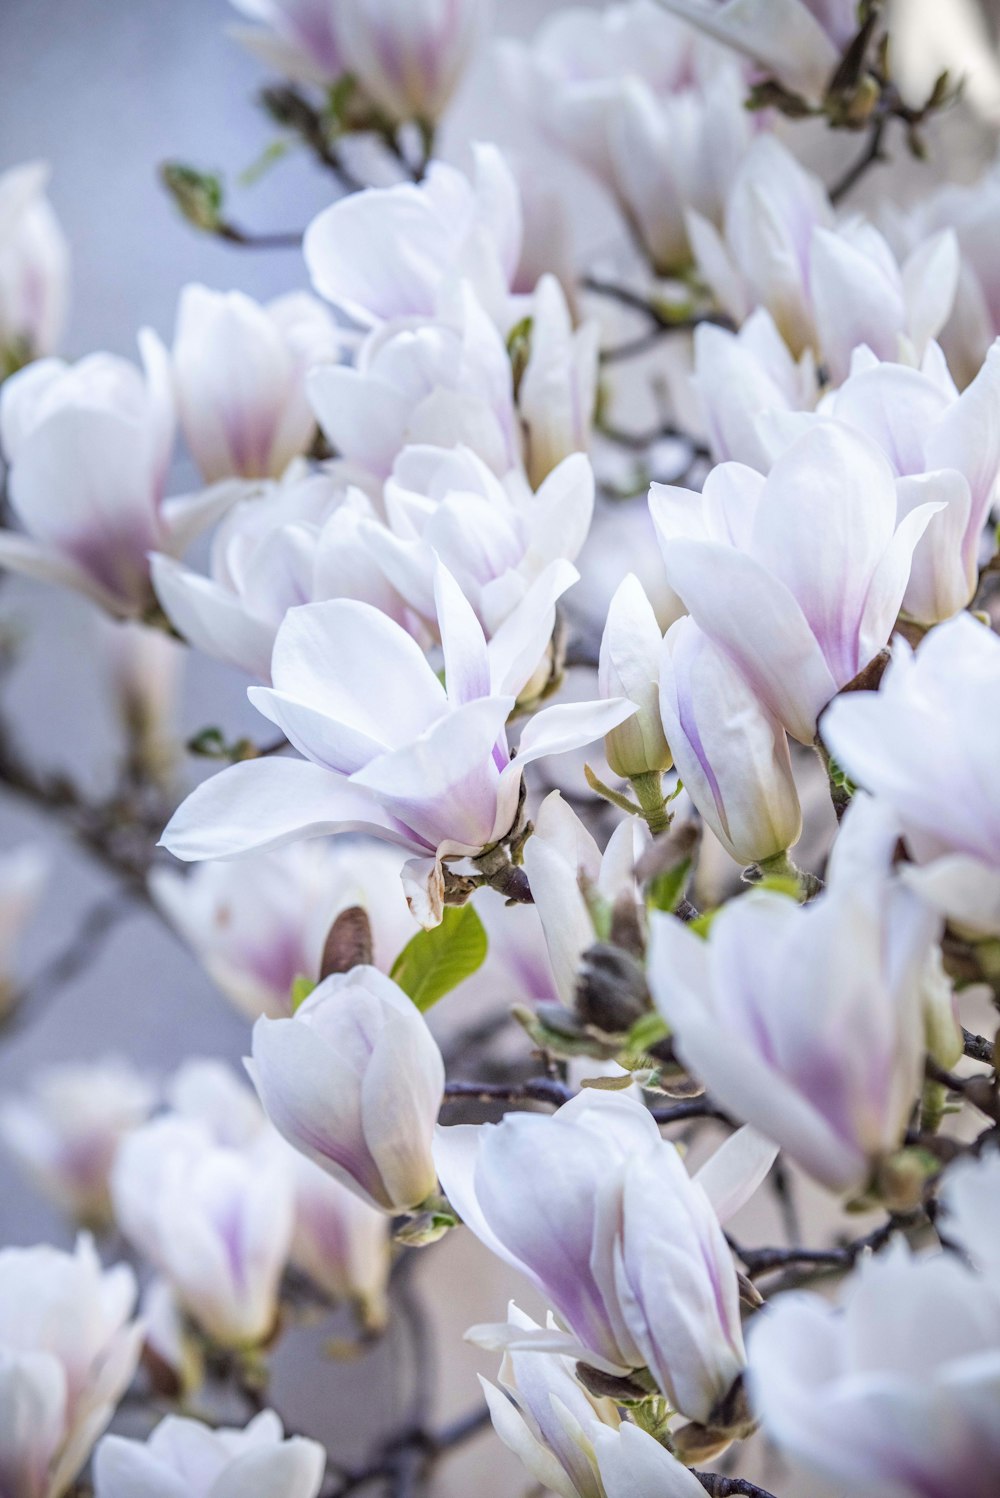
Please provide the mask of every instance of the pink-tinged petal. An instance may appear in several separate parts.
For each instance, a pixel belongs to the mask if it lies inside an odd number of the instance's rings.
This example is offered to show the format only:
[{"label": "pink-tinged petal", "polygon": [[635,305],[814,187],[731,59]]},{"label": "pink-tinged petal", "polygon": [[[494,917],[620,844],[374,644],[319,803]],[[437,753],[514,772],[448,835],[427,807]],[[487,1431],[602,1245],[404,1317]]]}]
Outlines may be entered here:
[{"label": "pink-tinged petal", "polygon": [[207,530],[218,523],[236,505],[242,501],[257,496],[262,490],[258,481],[227,480],[191,494],[173,497],[164,501],[161,508],[163,534],[162,549],[174,557],[179,557]]},{"label": "pink-tinged petal", "polygon": [[917,247],[906,260],[902,268],[902,279],[908,315],[907,331],[917,357],[922,358],[927,344],[939,334],[951,315],[957,291],[962,260],[957,236],[954,229],[946,228]]},{"label": "pink-tinged petal", "polygon": [[544,800],[535,820],[535,831],[525,844],[524,863],[535,904],[543,928],[549,958],[558,992],[565,1003],[571,1004],[574,996],[580,959],[595,938],[594,928],[579,882],[582,877],[595,887],[601,871],[601,857],[596,844],[579,819],[555,790]]},{"label": "pink-tinged petal", "polygon": [[820,351],[835,384],[848,378],[852,353],[860,345],[868,345],[880,359],[890,360],[899,357],[901,336],[906,332],[907,323],[902,284],[894,265],[892,275],[870,251],[866,238],[817,228],[813,236],[810,261],[812,294]]},{"label": "pink-tinged petal", "polygon": [[812,102],[819,102],[840,60],[840,50],[808,8],[798,0],[726,0],[721,5],[714,0],[660,0],[666,9],[691,23],[723,45],[737,49],[766,72],[775,74],[790,87],[802,93]]},{"label": "pink-tinged petal", "polygon": [[160,844],[184,861],[232,858],[254,851],[265,851],[302,838],[342,832],[362,832],[416,851],[420,844],[383,811],[372,798],[320,767],[296,759],[266,758],[235,765],[208,779],[182,803],[165,830]]},{"label": "pink-tinged petal", "polygon": [[623,1423],[618,1431],[594,1423],[587,1432],[593,1443],[606,1498],[699,1498],[705,1491],[697,1477],[652,1436],[636,1426]]},{"label": "pink-tinged petal", "polygon": [[4,530],[0,534],[0,566],[36,580],[68,588],[80,593],[111,614],[122,615],[131,612],[123,600],[104,587],[84,569],[69,558],[22,535]]},{"label": "pink-tinged petal", "polygon": [[589,458],[584,453],[575,453],[566,458],[550,473],[536,493],[528,515],[532,552],[545,562],[562,559],[574,561],[581,551],[590,529],[595,501],[595,475]]},{"label": "pink-tinged petal", "polygon": [[751,687],[792,736],[809,745],[815,736],[816,717],[839,687],[795,597],[758,562],[728,546],[711,543],[674,540],[665,559],[669,581],[704,632],[734,661]]},{"label": "pink-tinged petal", "polygon": [[490,664],[484,632],[468,600],[447,568],[439,563],[435,570],[434,591],[436,613],[444,657],[445,685],[450,706],[456,707],[490,695]]},{"label": "pink-tinged petal", "polygon": [[320,427],[337,454],[358,463],[377,476],[387,479],[398,454],[405,444],[407,431],[414,406],[413,396],[370,373],[339,366],[315,368],[307,376],[307,393]]},{"label": "pink-tinged petal", "polygon": [[952,470],[940,470],[899,480],[896,488],[901,518],[929,502],[943,506],[931,518],[913,553],[910,574],[902,602],[903,611],[913,619],[929,625],[951,617],[969,604],[978,588],[977,550],[983,524],[976,525],[974,546],[967,545],[972,501],[968,482],[962,473]]},{"label": "pink-tinged petal", "polygon": [[725,1224],[750,1200],[769,1173],[778,1155],[778,1146],[748,1126],[744,1126],[722,1143],[706,1163],[692,1177],[704,1190],[720,1222]]},{"label": "pink-tinged petal", "polygon": [[859,634],[859,671],[888,643],[901,606],[912,568],[915,549],[934,518],[944,507],[939,501],[921,504],[903,517],[871,581],[863,612]]},{"label": "pink-tinged petal", "polygon": [[527,764],[539,758],[580,748],[595,741],[632,716],[636,709],[636,705],[624,699],[559,704],[542,710],[529,721],[521,735],[516,760],[505,774],[520,770]]},{"label": "pink-tinged petal", "polygon": [[1000,936],[1000,871],[980,860],[961,853],[942,857],[924,866],[905,865],[900,872],[904,882],[934,908],[947,916],[951,921],[980,935]]},{"label": "pink-tinged petal", "polygon": [[965,475],[969,482],[973,503],[969,528],[978,535],[985,523],[988,510],[995,497],[1000,466],[1000,422],[996,419],[1000,406],[1000,341],[993,344],[977,377],[958,399],[948,407],[939,422],[926,433],[925,466],[929,469],[956,469]]},{"label": "pink-tinged petal", "polygon": [[210,579],[195,572],[168,556],[155,553],[151,560],[151,572],[154,589],[161,606],[176,629],[192,646],[215,658],[242,669],[264,681],[269,680],[274,628],[249,614],[238,598]]},{"label": "pink-tinged petal", "polygon": [[579,572],[567,561],[555,561],[549,565],[530,587],[520,602],[493,634],[488,648],[492,692],[519,696],[543,660],[554,632],[556,605],[560,597],[579,580]]},{"label": "pink-tinged petal", "polygon": [[388,745],[364,730],[309,706],[304,702],[270,688],[250,687],[247,696],[255,708],[279,729],[304,758],[332,773],[348,776],[361,769],[373,759],[386,752]]}]

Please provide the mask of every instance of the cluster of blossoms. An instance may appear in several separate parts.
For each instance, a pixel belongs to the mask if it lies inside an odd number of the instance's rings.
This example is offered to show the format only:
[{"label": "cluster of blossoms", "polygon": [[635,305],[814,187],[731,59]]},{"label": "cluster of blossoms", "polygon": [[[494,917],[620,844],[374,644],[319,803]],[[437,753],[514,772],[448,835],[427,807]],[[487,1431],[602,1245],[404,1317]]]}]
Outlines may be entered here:
[{"label": "cluster of blossoms", "polygon": [[[346,186],[373,150],[380,185],[344,191],[303,230],[300,285],[268,304],[194,284],[181,290],[172,346],[144,328],[140,364],[103,352],[69,363],[54,355],[66,298],[67,253],[35,165],[0,176],[0,427],[12,524],[0,532],[0,565],[83,594],[112,620],[115,692],[130,751],[109,803],[35,773],[0,726],[0,779],[53,812],[175,931],[246,1021],[248,1082],[217,1060],[190,1060],[166,1080],[118,1058],[50,1067],[0,1102],[0,1142],[80,1231],[75,1250],[0,1249],[0,1496],[337,1498],[415,1461],[420,1479],[485,1418],[542,1488],[568,1498],[691,1498],[766,1490],[704,1469],[761,1430],[787,1463],[860,1498],[992,1498],[1000,1482],[1000,609],[996,529],[1000,468],[999,177],[864,218],[840,203],[900,125],[913,148],[952,94],[945,76],[920,100],[892,75],[879,0],[645,0],[553,12],[530,44],[502,43],[497,62],[511,101],[562,163],[572,160],[605,191],[614,271],[580,275],[550,207],[534,201],[497,145],[475,145],[467,172],[436,155],[434,134],[489,27],[486,0],[236,0],[242,40],[284,79],[266,106]],[[504,1360],[479,1412],[455,1431],[407,1430],[358,1472],[266,1407],[270,1350],[294,1326],[352,1305],[362,1347],[391,1323],[396,1269],[461,1226],[538,1295],[548,1313],[477,1324],[468,1339]],[[171,711],[180,642],[250,678],[249,701],[269,726],[261,745],[208,727],[187,748],[228,763],[181,796]],[[47,886],[46,862],[30,844],[0,861],[0,1024],[16,1024],[63,967],[25,982],[17,948]],[[805,1177],[833,1209],[877,1214],[873,1231],[825,1249],[796,1241],[794,1183]],[[801,161],[795,119],[869,136],[865,156],[832,190]],[[202,230],[242,242],[210,178],[175,168],[174,197]],[[771,1185],[792,1224],[785,1247],[746,1247],[736,1215]],[[511,1015],[510,1046],[480,1083],[461,1079]],[[179,439],[202,480],[193,494],[169,492]],[[146,1423],[106,1434],[129,1387]],[[652,434],[617,422],[642,400],[661,412]],[[194,1397],[226,1411],[216,1427],[188,1417]],[[808,1286],[828,1271],[842,1276],[836,1304]],[[103,1268],[115,1245],[137,1264]],[[237,1396],[255,1418],[228,1425]]]}]

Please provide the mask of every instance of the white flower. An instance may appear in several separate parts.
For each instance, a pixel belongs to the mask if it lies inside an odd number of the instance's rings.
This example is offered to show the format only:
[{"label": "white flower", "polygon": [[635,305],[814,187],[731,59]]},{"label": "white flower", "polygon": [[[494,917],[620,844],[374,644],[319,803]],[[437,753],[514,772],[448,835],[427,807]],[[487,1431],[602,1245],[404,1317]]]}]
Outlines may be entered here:
[{"label": "white flower", "polygon": [[349,70],[340,34],[340,14],[343,0],[230,0],[237,10],[258,24],[253,26],[233,26],[232,33],[267,64],[293,80],[324,85],[335,84]]},{"label": "white flower", "polygon": [[290,1256],[291,1263],[333,1302],[354,1302],[367,1330],[379,1330],[387,1323],[389,1312],[387,1293],[392,1260],[389,1219],[296,1149],[287,1151],[295,1187],[295,1227]]},{"label": "white flower", "polygon": [[185,287],[180,298],[172,357],[179,418],[185,440],[206,482],[213,483],[225,478],[279,478],[294,459],[309,450],[316,432],[315,418],[306,397],[305,378],[310,367],[337,357],[336,325],[326,308],[309,294],[291,293],[263,306],[241,292],[218,293],[196,284]]},{"label": "white flower", "polygon": [[52,353],[62,332],[68,301],[70,262],[67,242],[45,192],[50,170],[44,163],[27,163],[0,174],[0,373],[7,367],[16,368],[31,359]]},{"label": "white flower", "polygon": [[396,984],[374,968],[362,966],[324,981],[290,1019],[258,1019],[253,1033],[253,1058],[247,1066],[270,1120],[287,1141],[372,1206],[391,1213],[415,1209],[434,1193],[437,1178],[430,1146],[444,1090],[444,1063],[420,1012]]},{"label": "white flower", "polygon": [[26,930],[36,913],[50,872],[50,861],[40,845],[24,844],[0,856],[0,1020],[18,996],[17,964]]},{"label": "white flower", "polygon": [[601,697],[625,697],[637,704],[639,711],[605,738],[605,753],[613,774],[625,778],[667,771],[673,762],[661,721],[659,699],[662,634],[652,608],[636,576],[628,574],[613,597],[601,643],[598,676]]},{"label": "white flower", "polygon": [[456,169],[435,161],[422,183],[367,190],[343,198],[314,219],[305,234],[304,253],[315,290],[358,323],[370,327],[406,317],[434,318],[453,308],[460,285],[468,281],[488,311],[502,322],[519,257],[522,231],[519,199],[515,179],[495,146],[477,146],[473,182]]},{"label": "white flower", "polygon": [[365,911],[372,930],[374,964],[386,970],[418,929],[408,911],[399,880],[400,856],[392,850],[367,844],[337,845],[315,843],[295,845],[233,863],[208,863],[185,876],[172,869],[154,869],[149,884],[158,906],[190,945],[224,994],[251,1019],[263,1014],[276,1018],[289,1014],[295,979],[318,980],[325,941],[338,915],[355,906]]},{"label": "white flower", "polygon": [[467,68],[476,45],[483,34],[490,11],[490,0],[340,0],[337,25],[351,69],[366,93],[393,122],[416,121],[434,125],[447,108]]},{"label": "white flower", "polygon": [[440,866],[442,859],[478,856],[513,830],[524,766],[541,756],[582,746],[627,717],[631,704],[619,702],[558,704],[535,715],[523,731],[516,760],[511,758],[504,727],[520,693],[541,660],[552,631],[553,613],[546,577],[538,581],[540,609],[531,593],[488,646],[472,609],[447,572],[439,568],[436,587],[447,691],[411,636],[368,605],[350,602],[318,604],[291,611],[278,635],[273,664],[274,689],[250,688],[251,699],[284,731],[306,759],[266,758],[231,767],[198,788],[177,811],[162,840],[175,855],[187,859],[230,857],[333,831],[365,831],[417,854],[411,885],[428,889],[420,917],[430,923],[441,916]]},{"label": "white flower", "polygon": [[10,1498],[62,1498],[82,1470],[93,1445],[108,1424],[136,1369],[143,1336],[140,1324],[128,1321],[137,1295],[134,1276],[124,1264],[104,1272],[90,1238],[82,1236],[71,1255],[48,1246],[0,1249],[0,1491]]},{"label": "white flower", "polygon": [[898,522],[895,481],[887,460],[870,439],[839,424],[822,423],[794,441],[765,478],[739,464],[723,464],[711,472],[702,495],[654,484],[649,498],[669,582],[702,630],[735,663],[756,695],[792,736],[809,745],[814,739],[818,714],[874,657],[890,637],[907,586],[913,551],[937,506],[920,503]]},{"label": "white flower", "polygon": [[210,1429],[197,1421],[170,1416],[162,1421],[145,1442],[109,1435],[100,1443],[95,1460],[95,1498],[177,1498],[181,1492],[188,1498],[282,1498],[317,1498],[326,1467],[326,1455],[320,1443],[300,1436],[284,1438],[281,1420],[269,1409],[258,1414],[244,1430],[221,1427]]},{"label": "white flower", "polygon": [[600,330],[597,323],[591,320],[575,330],[564,291],[554,275],[544,275],[540,281],[531,303],[530,353],[518,390],[518,409],[525,433],[525,463],[530,484],[537,488],[571,454],[588,452],[598,396]]},{"label": "white flower", "polygon": [[924,1057],[923,976],[939,924],[931,911],[890,875],[896,828],[870,801],[852,807],[835,848],[829,884],[821,896],[804,907],[780,893],[758,890],[727,904],[714,919],[706,941],[672,916],[653,914],[648,976],[656,1004],[672,1029],[681,1056],[723,1108],[763,1132],[832,1191],[861,1190],[880,1161],[899,1148],[921,1083]]},{"label": "white flower", "polygon": [[841,767],[855,781],[893,809],[901,824],[908,851],[917,866],[903,869],[906,880],[951,919],[985,934],[1000,935],[1000,718],[994,709],[1000,684],[1000,640],[987,628],[964,613],[930,631],[915,653],[901,640],[895,641],[892,660],[878,692],[856,693],[840,699],[823,718],[822,735]]},{"label": "white flower", "polygon": [[123,1060],[113,1058],[103,1062],[62,1064],[34,1073],[25,1092],[7,1095],[0,1106],[0,1140],[45,1193],[83,1224],[102,1225],[109,1216],[108,1176],[122,1137],[147,1120],[156,1100],[156,1091],[149,1079]]}]

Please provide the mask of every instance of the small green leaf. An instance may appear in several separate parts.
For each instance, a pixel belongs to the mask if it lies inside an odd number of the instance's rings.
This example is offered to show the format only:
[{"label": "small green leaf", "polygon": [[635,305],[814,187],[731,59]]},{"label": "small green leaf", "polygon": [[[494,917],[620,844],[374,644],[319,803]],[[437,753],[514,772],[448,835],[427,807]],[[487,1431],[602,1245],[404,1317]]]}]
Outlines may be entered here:
[{"label": "small green leaf", "polygon": [[315,981],[301,974],[293,980],[290,997],[293,1015],[311,995],[317,986]]},{"label": "small green leaf", "polygon": [[627,1038],[626,1049],[631,1052],[647,1053],[656,1045],[667,1037],[669,1033],[668,1025],[657,1012],[651,1012],[642,1016],[631,1029]]},{"label": "small green leaf", "polygon": [[446,907],[441,925],[418,933],[401,952],[393,966],[391,977],[410,997],[421,1012],[426,1011],[481,967],[487,955],[488,939],[480,918],[472,906]]},{"label": "small green leaf", "polygon": [[647,891],[647,903],[649,908],[668,913],[674,913],[685,896],[692,867],[692,860],[688,858],[660,874],[651,881]]}]

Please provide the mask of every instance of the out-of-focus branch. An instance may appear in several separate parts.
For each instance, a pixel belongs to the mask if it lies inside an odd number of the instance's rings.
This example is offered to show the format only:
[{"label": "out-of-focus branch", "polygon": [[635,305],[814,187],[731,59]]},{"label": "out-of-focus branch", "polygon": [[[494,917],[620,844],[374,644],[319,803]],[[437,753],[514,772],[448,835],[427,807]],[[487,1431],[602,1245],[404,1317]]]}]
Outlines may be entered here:
[{"label": "out-of-focus branch", "polygon": [[748,1248],[729,1238],[730,1246],[745,1266],[749,1277],[753,1279],[759,1276],[786,1269],[806,1269],[842,1271],[849,1271],[864,1253],[878,1251],[886,1245],[895,1233],[909,1230],[927,1223],[927,1216],[922,1210],[906,1214],[894,1214],[884,1223],[868,1234],[829,1249],[819,1249],[766,1247],[757,1249]]},{"label": "out-of-focus branch", "polygon": [[46,964],[14,998],[9,1007],[9,1016],[0,1023],[0,1037],[23,1025],[26,1019],[33,1017],[38,1006],[48,1002],[56,992],[92,965],[110,934],[131,912],[133,907],[128,895],[119,895],[94,905],[86,914],[65,948]]}]

